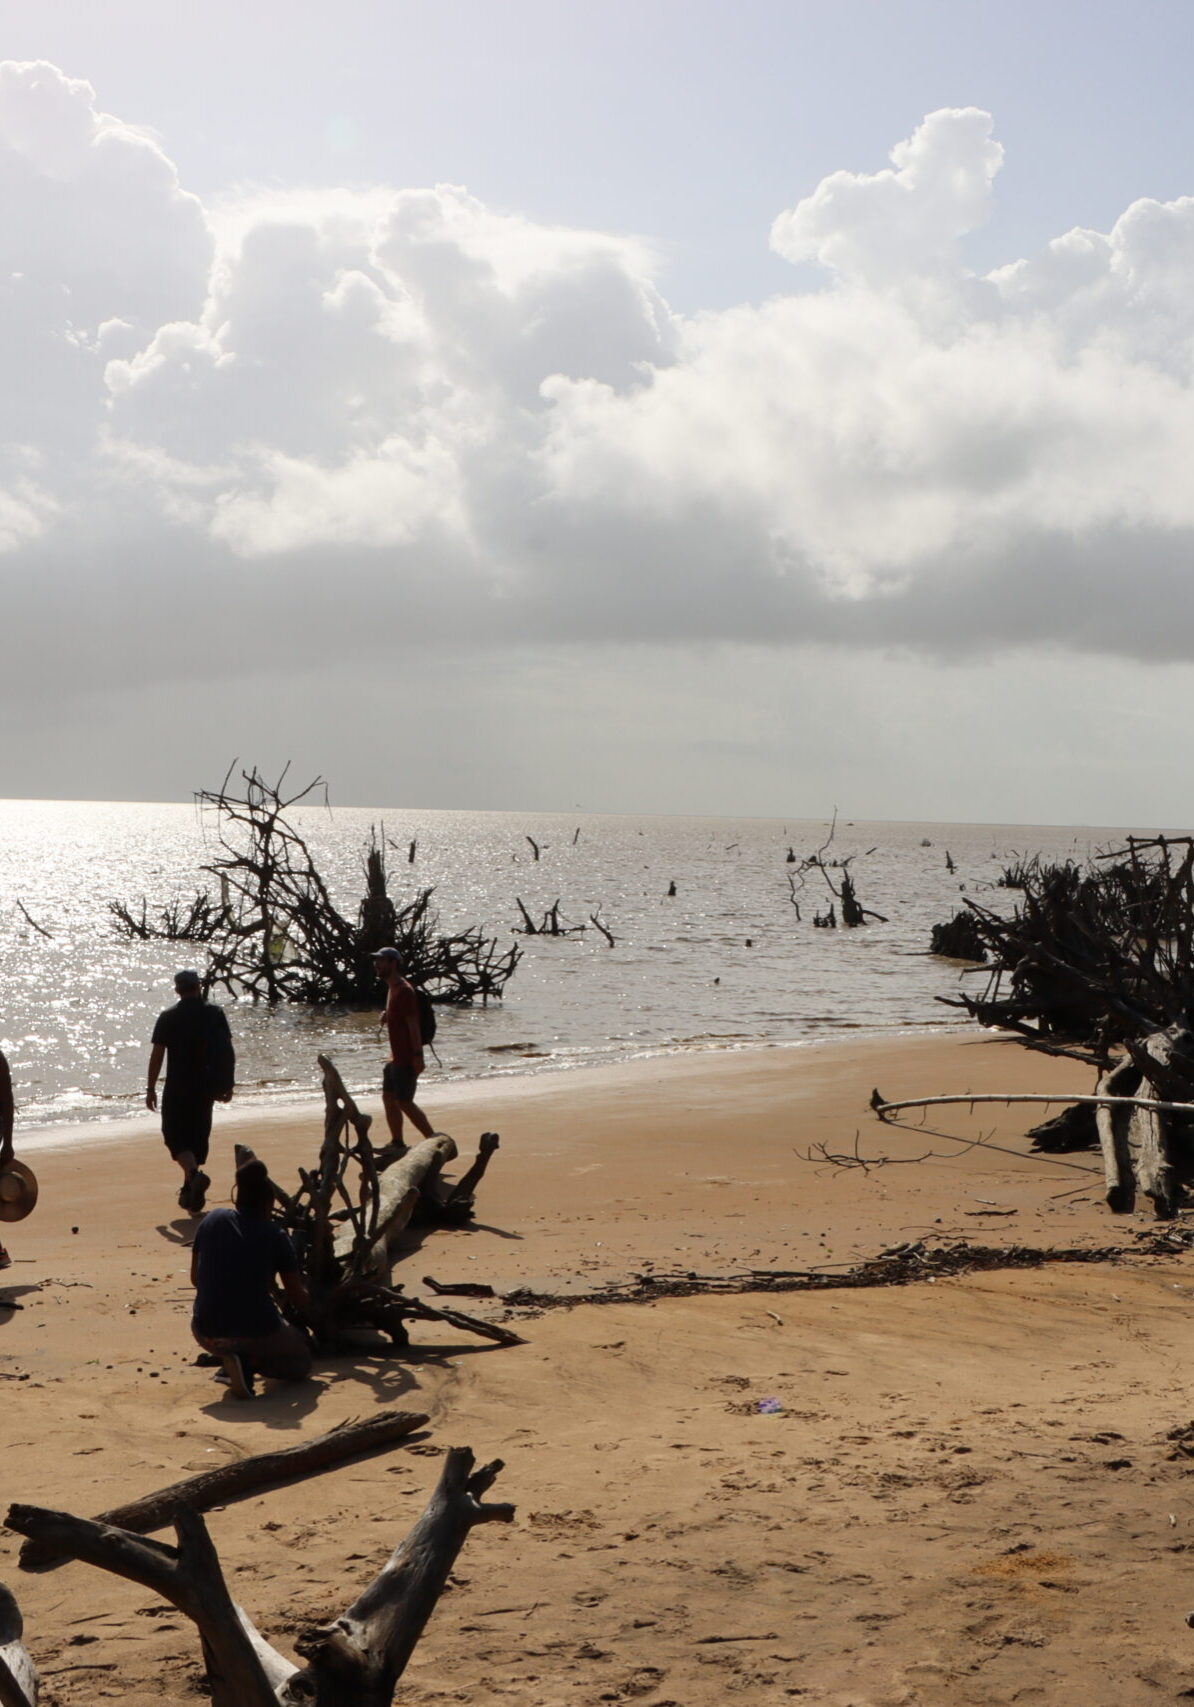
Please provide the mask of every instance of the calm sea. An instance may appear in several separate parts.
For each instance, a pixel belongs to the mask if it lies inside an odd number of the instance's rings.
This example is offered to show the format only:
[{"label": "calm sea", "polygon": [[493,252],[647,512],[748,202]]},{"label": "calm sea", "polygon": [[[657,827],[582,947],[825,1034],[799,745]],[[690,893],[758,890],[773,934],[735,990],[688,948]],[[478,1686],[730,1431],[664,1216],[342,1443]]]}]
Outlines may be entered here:
[{"label": "calm sea", "polygon": [[[442,1013],[430,1081],[556,1070],[652,1054],[959,1027],[959,1017],[933,999],[958,988],[959,968],[926,955],[929,929],[970,896],[1008,900],[991,886],[1002,863],[1018,852],[1082,856],[1117,842],[1117,829],[839,822],[829,856],[852,854],[859,899],[888,919],[854,931],[815,929],[811,915],[830,898],[821,878],[810,873],[792,906],[786,852],[811,853],[828,832],[822,822],[308,808],[298,815],[340,901],[356,910],[363,846],[375,823],[403,850],[390,856],[394,890],[433,884],[444,925],[480,924],[506,944],[518,919],[517,896],[536,917],[558,900],[563,917],[582,922],[597,908],[617,940],[612,949],[592,928],[579,937],[523,939],[524,958],[499,1005]],[[154,1017],[170,1000],[175,966],[203,961],[201,947],[122,941],[107,914],[112,898],[161,905],[204,884],[198,868],[213,854],[212,824],[184,805],[0,801],[0,1041],[10,1063],[23,1126],[122,1118],[142,1108],[145,1060]],[[229,1007],[239,1053],[239,1098],[254,1102],[316,1094],[318,1051],[333,1053],[350,1087],[374,1092],[383,1056],[376,1014],[265,1008],[238,1003]]]}]

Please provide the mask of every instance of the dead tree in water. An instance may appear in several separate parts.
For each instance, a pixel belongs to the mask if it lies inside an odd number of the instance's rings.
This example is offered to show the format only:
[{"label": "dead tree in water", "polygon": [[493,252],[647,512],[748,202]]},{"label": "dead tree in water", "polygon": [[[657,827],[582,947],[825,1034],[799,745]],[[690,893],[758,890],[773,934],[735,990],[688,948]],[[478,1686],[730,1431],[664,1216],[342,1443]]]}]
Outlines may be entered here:
[{"label": "dead tree in water", "polygon": [[149,923],[147,902],[142,898],[139,915],[126,904],[115,901],[109,902],[109,911],[119,934],[131,940],[163,939],[172,941],[209,942],[229,928],[232,923],[232,915],[226,903],[214,901],[209,892],[200,890],[188,903],[177,898],[168,903],[159,911],[156,924]]},{"label": "dead tree in water", "polygon": [[980,928],[972,912],[962,909],[949,920],[934,926],[931,933],[930,952],[941,957],[962,960],[980,964],[987,960],[987,952]]},{"label": "dead tree in water", "polygon": [[[885,916],[864,908],[860,905],[849,868],[854,856],[829,860],[824,857],[834,838],[836,829],[836,807],[826,839],[814,852],[799,862],[795,877],[788,875],[790,897],[799,917],[799,907],[796,901],[797,888],[803,888],[806,873],[816,871],[820,873],[836,903],[841,907],[841,923],[848,928],[856,928],[870,920],[887,923]],[[836,928],[837,919],[834,905],[832,901],[827,914],[814,913],[813,924],[822,928]],[[829,874],[831,868],[842,872],[836,884]],[[792,863],[793,850],[789,847],[789,860],[785,863]]]},{"label": "dead tree in water", "polygon": [[[13,1504],[6,1515],[7,1527],[61,1554],[124,1577],[162,1596],[197,1626],[212,1707],[390,1707],[398,1682],[446,1584],[449,1573],[471,1528],[483,1522],[513,1520],[512,1505],[481,1502],[503,1467],[500,1459],[475,1470],[472,1450],[457,1447],[448,1451],[439,1483],[410,1534],[353,1604],[329,1624],[303,1631],[295,1642],[302,1666],[277,1650],[261,1635],[231,1597],[217,1552],[200,1514],[184,1504],[175,1513],[176,1547],[145,1539],[123,1529],[39,1507]],[[23,1644],[19,1609],[9,1591],[0,1584],[0,1702],[5,1707],[37,1707],[39,1677]]]},{"label": "dead tree in water", "polygon": [[[214,816],[217,851],[204,870],[219,883],[220,903],[199,896],[192,911],[203,918],[210,957],[206,984],[273,1003],[369,1005],[378,988],[371,955],[381,946],[395,946],[403,956],[408,976],[438,1002],[463,1005],[499,998],[521,955],[516,944],[505,950],[477,926],[446,934],[441,930],[429,887],[399,905],[389,895],[384,842],[374,833],[364,859],[365,892],[354,919],[338,908],[304,838],[292,820],[293,809],[321,795],[326,803],[326,785],[319,779],[284,795],[287,768],[273,784],[255,769],[241,772],[236,786],[230,770],[219,789],[198,794],[200,808]],[[112,909],[128,935],[173,936],[167,912],[159,926],[147,925],[144,902],[140,913],[116,903]]]},{"label": "dead tree in water", "polygon": [[1115,1210],[1130,1209],[1140,1193],[1149,1197],[1160,1217],[1173,1214],[1186,1180],[1194,1177],[1194,1121],[1183,1111],[1146,1105],[1194,1103],[1194,837],[1129,838],[1126,845],[1085,864],[1020,857],[1001,874],[997,886],[1019,891],[1020,898],[1008,916],[968,899],[975,936],[991,968],[982,994],[938,998],[981,1023],[1013,1032],[1025,1046],[1087,1063],[1097,1069],[1099,1097],[1134,1098],[1146,1107],[1112,1103],[1071,1110],[1035,1131],[1043,1147],[1072,1149],[1084,1144],[1102,1149],[1107,1202]]}]

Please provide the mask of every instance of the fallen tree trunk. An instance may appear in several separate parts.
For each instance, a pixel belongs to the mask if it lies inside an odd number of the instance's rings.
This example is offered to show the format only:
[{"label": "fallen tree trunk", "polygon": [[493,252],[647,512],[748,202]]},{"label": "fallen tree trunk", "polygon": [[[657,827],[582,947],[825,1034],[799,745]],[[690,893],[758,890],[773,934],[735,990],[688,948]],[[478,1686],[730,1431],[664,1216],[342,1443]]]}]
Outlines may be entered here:
[{"label": "fallen tree trunk", "polygon": [[[185,1504],[174,1513],[178,1547],[141,1538],[122,1529],[38,1507],[13,1504],[7,1515],[8,1527],[62,1555],[87,1562],[155,1591],[196,1624],[201,1641],[213,1707],[390,1707],[396,1685],[435,1606],[470,1528],[482,1522],[512,1520],[513,1506],[481,1502],[502,1467],[500,1459],[475,1470],[473,1453],[465,1447],[448,1451],[439,1483],[422,1516],[373,1582],[340,1618],[307,1634],[295,1645],[307,1663],[301,1668],[266,1642],[231,1597],[217,1555],[201,1516]],[[11,1697],[11,1707],[36,1707],[36,1694]],[[10,1602],[19,1629],[19,1612]]]},{"label": "fallen tree trunk", "polygon": [[[1152,1200],[1156,1217],[1167,1220],[1175,1214],[1179,1189],[1171,1152],[1172,1118],[1166,1117],[1160,1109],[1137,1107],[1129,1121],[1126,1143],[1137,1188]],[[1167,1089],[1167,1081],[1185,1089],[1193,1062],[1189,1053],[1190,1035],[1181,1027],[1175,1026],[1153,1033],[1132,1050],[1132,1061],[1141,1074],[1140,1090],[1154,1093]]]},{"label": "fallen tree trunk", "polygon": [[444,1165],[457,1157],[457,1147],[452,1137],[442,1134],[419,1142],[377,1175],[377,1205],[376,1220],[366,1244],[351,1224],[343,1224],[333,1236],[333,1250],[336,1260],[349,1266],[355,1276],[388,1272],[390,1248],[407,1224],[420,1196],[428,1191]]},{"label": "fallen tree trunk", "polygon": [[[146,1534],[171,1524],[178,1509],[184,1504],[197,1511],[205,1511],[244,1494],[277,1483],[303,1477],[386,1446],[422,1428],[429,1419],[424,1413],[388,1410],[360,1421],[349,1421],[316,1438],[278,1451],[255,1455],[212,1469],[99,1515],[93,1522],[115,1526],[136,1534]],[[47,1552],[42,1544],[28,1539],[21,1548],[18,1562],[24,1570],[55,1567],[65,1562],[68,1555]]]},{"label": "fallen tree trunk", "polygon": [[458,1448],[449,1451],[439,1483],[418,1523],[365,1592],[335,1623],[299,1640],[297,1646],[314,1681],[316,1707],[389,1707],[395,1687],[447,1581],[447,1576],[472,1526],[485,1521],[511,1521],[515,1508],[504,1504],[481,1505],[480,1497],[492,1484],[503,1465],[500,1459],[474,1472],[472,1451]]}]

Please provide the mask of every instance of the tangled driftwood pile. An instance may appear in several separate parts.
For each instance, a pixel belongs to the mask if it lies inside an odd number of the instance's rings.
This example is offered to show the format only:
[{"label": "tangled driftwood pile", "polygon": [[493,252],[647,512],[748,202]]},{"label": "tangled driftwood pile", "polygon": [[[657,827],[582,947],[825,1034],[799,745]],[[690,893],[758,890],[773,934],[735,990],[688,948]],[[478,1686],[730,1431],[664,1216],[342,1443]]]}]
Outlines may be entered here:
[{"label": "tangled driftwood pile", "polygon": [[[1131,1210],[1140,1194],[1150,1199],[1159,1218],[1172,1216],[1194,1171],[1194,837],[1128,838],[1125,846],[1084,865],[1023,859],[1005,871],[1000,884],[1021,897],[1009,916],[970,899],[973,939],[990,964],[983,993],[940,998],[985,1025],[1013,1032],[1025,1046],[1088,1063],[1097,1073],[1092,1095],[1074,1098],[988,1097],[1002,1102],[1069,1101],[1072,1107],[1033,1131],[1041,1149],[1099,1148],[1103,1155],[1107,1204],[1116,1212]],[[878,1111],[890,1113],[896,1106],[877,1100]]]},{"label": "tangled driftwood pile", "polygon": [[[396,1247],[405,1228],[416,1218],[430,1225],[464,1226],[472,1216],[475,1191],[500,1143],[496,1133],[481,1134],[476,1159],[460,1179],[451,1185],[442,1178],[443,1167],[457,1158],[457,1145],[444,1133],[403,1149],[391,1145],[376,1151],[370,1139],[371,1117],[360,1111],[330,1057],[319,1055],[325,1100],[324,1136],[315,1166],[299,1170],[300,1186],[291,1192],[272,1179],[280,1220],[295,1244],[311,1301],[301,1324],[319,1351],[334,1351],[353,1330],[373,1329],[385,1334],[396,1348],[408,1344],[406,1324],[409,1319],[440,1321],[500,1344],[520,1344],[518,1336],[496,1324],[406,1294],[393,1275]],[[253,1151],[237,1146],[238,1165],[253,1157]]]}]

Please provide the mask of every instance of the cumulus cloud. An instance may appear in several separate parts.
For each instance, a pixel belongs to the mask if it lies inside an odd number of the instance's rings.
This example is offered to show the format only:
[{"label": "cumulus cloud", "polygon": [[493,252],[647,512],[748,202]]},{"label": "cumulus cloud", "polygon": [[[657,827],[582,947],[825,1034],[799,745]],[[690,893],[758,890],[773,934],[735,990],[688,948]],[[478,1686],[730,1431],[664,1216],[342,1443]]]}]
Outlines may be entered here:
[{"label": "cumulus cloud", "polygon": [[[461,187],[255,192],[206,208],[180,185],[164,143],[101,111],[91,88],[48,65],[0,64],[0,344],[10,381],[0,395],[0,585],[24,642],[7,685],[31,675],[69,597],[88,638],[82,664],[218,674],[252,659],[264,633],[283,657],[351,655],[413,636],[507,642],[728,639],[975,649],[1042,639],[1131,654],[1194,655],[1188,559],[1194,531],[1194,200],[1134,203],[1108,233],[1079,230],[983,276],[966,266],[966,237],[987,216],[1002,157],[990,116],[973,108],[931,113],[877,171],[836,171],[776,218],[770,241],[784,258],[824,269],[824,284],[718,313],[678,316],[660,294],[660,256],[641,238],[543,225],[487,207]],[[114,602],[136,603],[164,644],[110,618]]]}]

